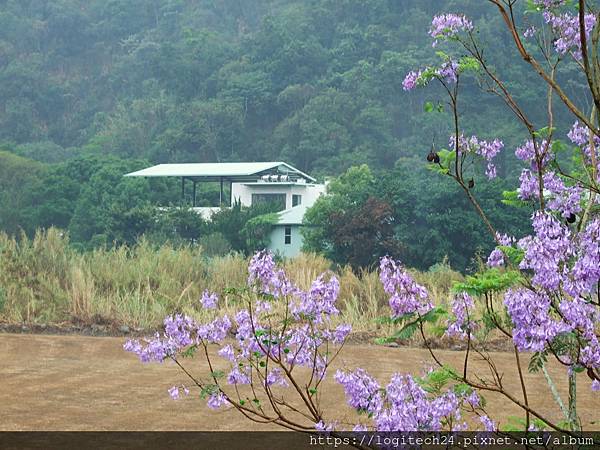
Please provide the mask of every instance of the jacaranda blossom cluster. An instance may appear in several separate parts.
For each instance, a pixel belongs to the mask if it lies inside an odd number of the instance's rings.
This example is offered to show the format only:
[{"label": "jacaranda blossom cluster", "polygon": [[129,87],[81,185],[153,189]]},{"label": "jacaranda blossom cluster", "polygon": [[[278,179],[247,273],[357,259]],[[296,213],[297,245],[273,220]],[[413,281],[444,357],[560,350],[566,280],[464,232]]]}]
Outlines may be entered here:
[{"label": "jacaranda blossom cluster", "polygon": [[[166,318],[164,322],[164,332],[146,340],[130,340],[124,345],[125,350],[136,353],[142,362],[161,362],[169,359],[176,360],[194,348],[207,348],[211,343],[218,346],[218,356],[229,363],[230,369],[223,375],[224,385],[213,385],[207,396],[208,407],[215,408],[227,404],[239,403],[240,399],[232,399],[225,386],[257,385],[267,391],[276,387],[285,388],[290,386],[289,374],[296,367],[304,367],[311,371],[314,384],[318,385],[325,376],[326,370],[332,359],[331,347],[343,345],[352,328],[346,324],[330,326],[331,318],[339,313],[335,305],[339,292],[339,281],[331,274],[324,274],[318,277],[307,291],[302,291],[289,280],[283,270],[276,265],[272,255],[264,251],[255,254],[250,263],[247,290],[249,300],[246,308],[241,308],[231,320],[227,315],[217,317],[206,323],[200,323],[188,315],[175,314]],[[205,310],[214,310],[218,304],[218,295],[209,291],[204,291],[200,303]],[[180,397],[180,392],[189,393],[189,388],[183,385],[170,388],[169,395],[176,400]],[[275,309],[281,314],[280,321],[274,321]]]},{"label": "jacaranda blossom cluster", "polygon": [[432,22],[429,33],[432,38],[434,38],[433,45],[434,47],[441,40],[456,36],[460,32],[473,30],[473,23],[466,16],[458,14],[449,13],[441,15],[435,16]]},{"label": "jacaranda blossom cluster", "polygon": [[450,337],[456,337],[462,339],[473,336],[473,332],[476,325],[472,318],[473,314],[474,302],[470,295],[465,292],[456,294],[452,302],[452,313],[454,316],[454,320],[448,321],[445,334]]},{"label": "jacaranda blossom cluster", "polygon": [[417,313],[423,315],[430,311],[433,307],[427,291],[424,287],[416,283],[400,262],[388,257],[383,257],[380,263],[380,279],[383,285],[385,292],[390,295],[389,303],[393,317],[400,317],[409,314]]},{"label": "jacaranda blossom cluster", "polygon": [[411,375],[394,374],[388,384],[384,388],[362,368],[354,371],[337,371],[335,378],[344,388],[349,405],[368,416],[371,424],[360,423],[354,427],[354,431],[375,430],[379,432],[402,431],[440,431],[444,429],[445,424],[452,424],[450,429],[454,431],[464,430],[466,425],[460,410],[467,405],[474,409],[479,406],[479,398],[475,392],[468,394],[460,395],[450,390],[438,395],[429,394]]},{"label": "jacaranda blossom cluster", "polygon": [[[486,174],[489,179],[494,179],[497,175],[496,168],[492,160],[501,152],[504,147],[504,144],[501,140],[497,139],[490,141],[478,139],[477,136],[465,137],[462,133],[458,139],[459,152],[467,154],[476,154],[482,157],[487,161]],[[450,136],[449,143],[450,148],[456,148],[456,136]]]},{"label": "jacaranda blossom cluster", "polygon": [[533,217],[534,234],[521,239],[517,244],[524,252],[524,257],[519,265],[520,269],[532,272],[531,287],[511,289],[505,294],[505,304],[514,326],[512,333],[513,339],[519,350],[542,351],[552,350],[555,340],[571,332],[578,336],[579,348],[574,359],[569,355],[561,357],[564,364],[576,364],[593,370],[600,369],[600,348],[597,331],[600,320],[600,311],[596,300],[598,283],[600,279],[600,218],[593,219],[580,233],[574,233],[568,226],[560,222],[551,212],[536,212]]}]

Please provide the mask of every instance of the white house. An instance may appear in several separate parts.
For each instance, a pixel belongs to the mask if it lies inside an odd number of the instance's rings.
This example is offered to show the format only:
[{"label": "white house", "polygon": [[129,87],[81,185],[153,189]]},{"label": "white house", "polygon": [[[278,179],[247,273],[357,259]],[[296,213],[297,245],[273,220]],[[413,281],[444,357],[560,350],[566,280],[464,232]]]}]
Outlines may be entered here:
[{"label": "white house", "polygon": [[[124,175],[130,177],[181,177],[181,194],[183,200],[189,192],[189,183],[192,189],[190,207],[208,220],[215,211],[225,207],[231,207],[235,201],[244,206],[250,206],[259,202],[279,202],[281,206],[278,223],[274,225],[270,236],[271,240],[270,250],[287,257],[292,257],[298,254],[302,246],[302,238],[300,231],[305,210],[313,205],[319,196],[325,193],[325,185],[316,183],[314,178],[284,162],[250,162],[246,163],[201,163],[179,164],[161,164]],[[196,189],[199,182],[219,182],[220,188],[219,205],[208,207],[197,207]]]}]

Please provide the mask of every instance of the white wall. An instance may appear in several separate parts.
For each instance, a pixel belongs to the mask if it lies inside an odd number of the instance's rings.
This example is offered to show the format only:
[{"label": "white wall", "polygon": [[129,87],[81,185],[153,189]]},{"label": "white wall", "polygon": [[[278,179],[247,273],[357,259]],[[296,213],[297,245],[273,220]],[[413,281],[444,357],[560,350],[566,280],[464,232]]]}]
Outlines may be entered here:
[{"label": "white wall", "polygon": [[319,184],[299,183],[289,184],[291,183],[265,182],[255,184],[233,183],[232,188],[232,202],[240,201],[243,206],[251,206],[252,194],[265,194],[269,193],[278,194],[286,194],[286,209],[292,208],[292,195],[302,195],[302,204],[308,207],[312,206],[316,200],[320,195],[325,193],[325,185]]},{"label": "white wall", "polygon": [[277,253],[284,257],[294,257],[300,254],[303,240],[299,225],[290,225],[291,229],[291,244],[285,244],[285,225],[277,225],[273,227],[269,237],[270,241],[269,248],[273,253]]}]

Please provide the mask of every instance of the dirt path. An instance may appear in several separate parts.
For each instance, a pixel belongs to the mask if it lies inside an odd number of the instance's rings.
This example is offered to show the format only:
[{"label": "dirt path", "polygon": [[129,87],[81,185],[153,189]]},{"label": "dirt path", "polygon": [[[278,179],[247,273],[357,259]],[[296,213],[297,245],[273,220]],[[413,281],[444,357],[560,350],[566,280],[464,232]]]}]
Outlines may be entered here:
[{"label": "dirt path", "polygon": [[[0,334],[0,430],[244,430],[273,429],[266,426],[259,427],[242,418],[234,411],[211,411],[194,395],[175,402],[168,397],[167,390],[172,385],[185,383],[186,379],[172,363],[143,365],[132,355],[121,350],[125,338],[12,334]],[[347,345],[337,361],[337,366],[346,368],[365,367],[384,384],[394,372],[418,373],[430,361],[427,353],[422,349],[380,347],[365,345]],[[534,374],[527,374],[526,379],[531,403],[555,421],[560,415],[543,378]],[[591,392],[588,379],[581,375],[578,394],[582,405],[579,411],[585,429],[600,429],[600,425],[592,425],[592,421],[600,419],[600,394]],[[515,393],[519,393],[513,354],[497,352],[494,357],[499,368],[506,372],[504,381]],[[330,382],[330,386],[323,390],[325,410],[333,416],[345,402],[341,387]],[[506,401],[487,395],[490,410],[505,421],[508,415],[520,414],[519,410]],[[462,352],[440,351],[443,360],[458,367],[461,363]],[[563,369],[551,367],[550,372],[558,382]],[[561,394],[566,396],[564,383],[558,383]],[[473,364],[472,371],[482,370],[482,366]]]}]

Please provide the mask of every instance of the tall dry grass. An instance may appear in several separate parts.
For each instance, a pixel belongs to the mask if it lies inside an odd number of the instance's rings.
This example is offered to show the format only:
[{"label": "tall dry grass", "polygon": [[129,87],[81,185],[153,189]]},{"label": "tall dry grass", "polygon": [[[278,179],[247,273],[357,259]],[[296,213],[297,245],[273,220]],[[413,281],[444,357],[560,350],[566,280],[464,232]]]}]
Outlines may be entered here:
[{"label": "tall dry grass", "polygon": [[[55,228],[43,232],[38,232],[32,240],[23,235],[19,240],[0,233],[0,321],[12,323],[51,324],[70,322],[124,324],[135,328],[152,329],[159,327],[166,315],[176,311],[184,312],[200,318],[205,314],[199,307],[199,299],[205,288],[220,293],[227,287],[241,287],[246,283],[248,259],[238,255],[207,258],[200,247],[177,248],[167,245],[157,248],[142,240],[134,247],[119,247],[80,253],[69,246],[68,238]],[[375,319],[389,314],[386,297],[375,271],[354,272],[347,267],[335,270],[341,284],[340,303],[341,316],[335,320],[351,323],[355,331],[384,331]],[[308,288],[313,279],[332,266],[326,259],[315,255],[303,255],[283,263],[290,278],[302,288]],[[437,302],[446,302],[452,282],[462,277],[444,264],[427,273],[414,272],[415,277],[430,290]],[[226,296],[221,300],[221,308],[231,313],[239,306],[235,298]]]}]

